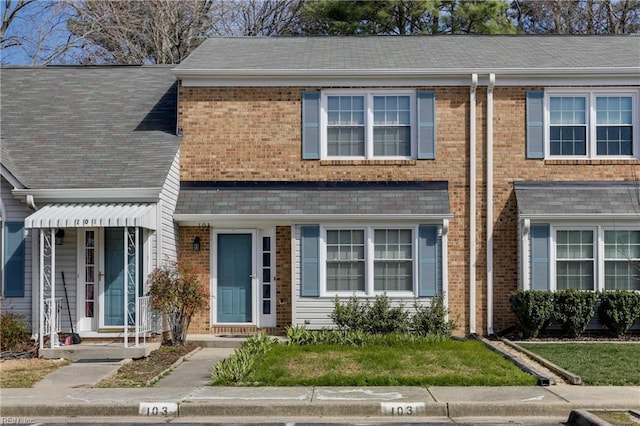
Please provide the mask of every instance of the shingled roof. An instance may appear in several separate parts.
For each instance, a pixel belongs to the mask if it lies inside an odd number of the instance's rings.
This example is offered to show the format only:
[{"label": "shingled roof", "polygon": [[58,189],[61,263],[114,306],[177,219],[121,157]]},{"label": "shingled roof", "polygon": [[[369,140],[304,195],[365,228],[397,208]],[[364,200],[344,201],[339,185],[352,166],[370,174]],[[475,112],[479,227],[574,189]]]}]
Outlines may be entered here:
[{"label": "shingled roof", "polygon": [[209,38],[175,69],[177,75],[185,75],[192,71],[209,71],[239,70],[265,72],[276,70],[292,72],[331,70],[353,71],[380,70],[433,70],[450,71],[461,70],[477,72],[481,70],[577,70],[620,67],[640,69],[640,36],[633,35],[615,36],[509,36],[456,35],[452,36],[395,36],[321,37]]},{"label": "shingled roof", "polygon": [[132,66],[80,67],[9,67],[1,69],[1,163],[28,189],[110,188],[157,188],[162,186],[179,147],[181,138],[176,136],[177,100],[177,85],[170,66]]},{"label": "shingled roof", "polygon": [[198,185],[191,185],[187,182],[182,185],[175,214],[179,215],[410,215],[446,217],[450,215],[450,209],[447,182],[297,182],[222,182],[218,184],[205,182],[206,187]]},{"label": "shingled roof", "polygon": [[640,219],[640,185],[636,182],[599,182],[518,182],[514,183],[519,215],[523,217],[561,217],[565,216],[576,217],[599,216],[625,216],[632,218]]}]

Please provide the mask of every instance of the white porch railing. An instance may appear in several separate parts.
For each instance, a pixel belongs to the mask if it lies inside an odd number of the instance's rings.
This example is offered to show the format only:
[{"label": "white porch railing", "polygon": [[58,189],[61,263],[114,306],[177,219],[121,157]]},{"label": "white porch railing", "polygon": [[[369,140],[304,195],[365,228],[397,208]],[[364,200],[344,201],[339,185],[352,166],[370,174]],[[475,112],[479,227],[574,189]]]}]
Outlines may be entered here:
[{"label": "white porch railing", "polygon": [[51,335],[51,322],[52,312],[55,312],[55,324],[54,333],[59,333],[61,329],[61,318],[62,302],[62,298],[54,298],[53,310],[52,308],[51,299],[44,299],[44,328],[43,335]]},{"label": "white porch railing", "polygon": [[139,307],[140,311],[138,321],[138,333],[142,334],[145,333],[150,333],[152,330],[152,311],[150,299],[150,296],[145,296],[143,297],[139,297]]}]

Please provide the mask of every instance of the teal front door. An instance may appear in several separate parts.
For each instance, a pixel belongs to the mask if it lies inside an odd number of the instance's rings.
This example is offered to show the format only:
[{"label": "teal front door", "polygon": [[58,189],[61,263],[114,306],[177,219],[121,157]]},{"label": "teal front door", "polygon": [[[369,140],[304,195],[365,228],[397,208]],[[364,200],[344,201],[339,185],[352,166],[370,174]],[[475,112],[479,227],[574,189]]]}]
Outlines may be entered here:
[{"label": "teal front door", "polygon": [[105,327],[124,326],[124,237],[123,228],[105,228],[104,233],[105,266],[104,277],[104,292],[103,323]]},{"label": "teal front door", "polygon": [[218,234],[217,239],[217,323],[245,323],[252,322],[252,234]]}]

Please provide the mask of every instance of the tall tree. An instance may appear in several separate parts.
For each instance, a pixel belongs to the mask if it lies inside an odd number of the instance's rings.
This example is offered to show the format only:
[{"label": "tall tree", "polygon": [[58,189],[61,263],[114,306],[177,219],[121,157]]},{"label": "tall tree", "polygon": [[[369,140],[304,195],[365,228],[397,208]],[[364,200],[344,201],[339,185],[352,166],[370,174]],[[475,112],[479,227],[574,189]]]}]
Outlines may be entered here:
[{"label": "tall tree", "polygon": [[640,0],[513,0],[511,7],[511,12],[521,31],[531,34],[627,34],[640,32]]},{"label": "tall tree", "polygon": [[72,54],[81,44],[85,34],[70,34],[66,26],[69,8],[67,3],[54,0],[4,0],[0,5],[0,15],[2,15],[2,23],[0,27],[0,46],[2,58],[2,63],[25,63],[45,65],[55,63],[62,63],[68,61]]},{"label": "tall tree", "polygon": [[517,31],[508,14],[509,4],[504,0],[382,0],[371,1],[350,0],[325,0],[316,2],[308,2],[305,6],[305,33],[310,34],[342,35],[355,34],[383,34],[396,35],[419,34],[455,34],[464,33],[468,34],[479,33],[483,34],[506,33],[511,34]]},{"label": "tall tree", "polygon": [[107,63],[130,64],[155,63],[179,63],[212,32],[214,0],[148,0],[144,1],[84,0],[72,4],[74,9],[74,15],[68,22],[68,27],[72,34],[88,34],[81,63]]},{"label": "tall tree", "polygon": [[296,35],[300,33],[300,19],[304,4],[304,0],[221,0],[219,4],[214,32],[219,35],[236,36],[271,36]]}]

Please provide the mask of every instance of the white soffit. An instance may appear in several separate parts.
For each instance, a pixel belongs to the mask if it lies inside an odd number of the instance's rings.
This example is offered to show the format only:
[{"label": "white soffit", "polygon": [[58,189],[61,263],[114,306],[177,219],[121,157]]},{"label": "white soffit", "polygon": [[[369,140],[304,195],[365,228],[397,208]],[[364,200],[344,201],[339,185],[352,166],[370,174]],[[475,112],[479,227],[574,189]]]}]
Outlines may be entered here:
[{"label": "white soffit", "polygon": [[32,228],[107,227],[140,227],[155,230],[156,226],[155,204],[140,203],[115,204],[111,203],[99,204],[73,204],[50,204],[46,205],[25,219],[25,228]]}]

